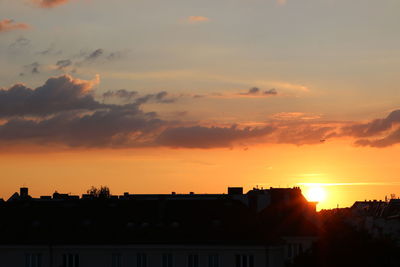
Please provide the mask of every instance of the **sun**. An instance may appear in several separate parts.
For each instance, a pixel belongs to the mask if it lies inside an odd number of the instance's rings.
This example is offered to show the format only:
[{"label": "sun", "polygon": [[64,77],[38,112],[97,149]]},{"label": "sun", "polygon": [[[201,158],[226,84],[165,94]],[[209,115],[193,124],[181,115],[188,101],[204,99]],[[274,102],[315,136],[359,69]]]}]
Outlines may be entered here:
[{"label": "sun", "polygon": [[314,186],[310,186],[306,192],[305,195],[308,201],[317,202],[321,202],[325,200],[327,196],[326,190],[322,187],[317,185],[312,185]]}]

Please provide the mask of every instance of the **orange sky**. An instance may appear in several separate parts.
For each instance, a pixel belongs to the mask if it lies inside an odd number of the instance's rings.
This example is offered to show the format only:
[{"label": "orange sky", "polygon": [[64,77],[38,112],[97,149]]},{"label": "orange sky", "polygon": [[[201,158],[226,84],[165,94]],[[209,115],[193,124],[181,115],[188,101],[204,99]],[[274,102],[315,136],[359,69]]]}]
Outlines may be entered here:
[{"label": "orange sky", "polygon": [[[133,193],[168,193],[172,192],[185,193],[192,191],[199,193],[224,193],[228,186],[243,186],[246,190],[258,185],[260,187],[291,187],[303,183],[343,184],[326,186],[327,200],[319,204],[318,209],[327,208],[350,206],[355,200],[374,199],[384,199],[385,195],[398,192],[400,188],[398,177],[400,166],[387,159],[394,159],[399,152],[399,146],[386,149],[366,148],[358,148],[347,144],[346,141],[309,146],[280,145],[256,146],[246,150],[240,148],[228,149],[134,149],[71,150],[22,153],[0,153],[0,164],[2,183],[0,194],[2,198],[7,198],[21,186],[28,186],[34,196],[50,194],[55,191],[82,194],[91,186],[108,185],[114,194],[121,194],[126,191]],[[305,191],[308,186],[300,185]]]}]

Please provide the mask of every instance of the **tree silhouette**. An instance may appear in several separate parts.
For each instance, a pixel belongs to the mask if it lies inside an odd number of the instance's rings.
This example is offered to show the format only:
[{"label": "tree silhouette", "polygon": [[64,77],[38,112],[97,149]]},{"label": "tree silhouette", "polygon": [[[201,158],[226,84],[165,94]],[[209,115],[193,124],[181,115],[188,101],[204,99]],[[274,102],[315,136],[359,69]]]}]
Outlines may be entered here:
[{"label": "tree silhouette", "polygon": [[105,186],[100,186],[100,188],[98,188],[94,186],[91,187],[91,188],[87,190],[87,194],[91,195],[92,196],[95,198],[100,198],[105,199],[110,198],[110,194],[111,195],[109,187]]}]

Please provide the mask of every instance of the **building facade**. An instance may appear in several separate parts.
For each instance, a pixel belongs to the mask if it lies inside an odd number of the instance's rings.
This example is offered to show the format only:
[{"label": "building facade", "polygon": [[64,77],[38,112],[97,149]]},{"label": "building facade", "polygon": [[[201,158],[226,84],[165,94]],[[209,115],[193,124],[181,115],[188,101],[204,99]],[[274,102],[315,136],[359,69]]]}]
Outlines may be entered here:
[{"label": "building facade", "polygon": [[0,267],[118,267],[282,267],[300,254],[310,250],[316,238],[315,205],[306,201],[298,188],[279,189],[254,189],[243,195],[242,188],[230,188],[227,194],[202,194],[135,195],[127,193],[121,196],[109,196],[102,198],[86,195],[81,197],[56,193],[51,196],[44,196],[36,199],[29,196],[27,189],[23,188],[6,202],[0,203],[0,213],[3,219],[0,223]]}]

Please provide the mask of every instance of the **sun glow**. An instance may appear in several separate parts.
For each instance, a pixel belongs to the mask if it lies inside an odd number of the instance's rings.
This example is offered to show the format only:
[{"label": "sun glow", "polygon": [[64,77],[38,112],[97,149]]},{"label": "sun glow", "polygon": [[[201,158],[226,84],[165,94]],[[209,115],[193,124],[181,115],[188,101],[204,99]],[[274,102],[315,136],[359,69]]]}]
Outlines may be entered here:
[{"label": "sun glow", "polygon": [[319,203],[324,201],[325,200],[327,196],[327,192],[326,191],[322,186],[314,185],[312,186],[310,186],[305,193],[305,197],[306,197],[308,201],[319,202]]}]

